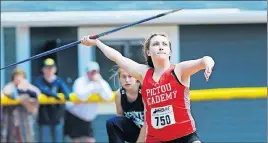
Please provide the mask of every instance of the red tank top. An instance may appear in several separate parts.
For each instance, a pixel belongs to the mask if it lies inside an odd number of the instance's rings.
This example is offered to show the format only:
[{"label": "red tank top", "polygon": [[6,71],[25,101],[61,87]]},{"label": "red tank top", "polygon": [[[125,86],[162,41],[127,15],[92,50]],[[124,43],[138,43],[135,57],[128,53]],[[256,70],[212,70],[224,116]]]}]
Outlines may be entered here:
[{"label": "red tank top", "polygon": [[145,108],[145,121],[147,125],[147,131],[146,135],[154,138],[160,141],[168,141],[176,139],[187,135],[194,132],[196,130],[194,121],[191,114],[190,110],[190,106],[189,89],[181,84],[177,78],[174,72],[175,65],[171,65],[169,69],[164,72],[160,78],[158,83],[152,79],[154,70],[150,68],[147,72],[143,81],[142,90],[142,95]]}]

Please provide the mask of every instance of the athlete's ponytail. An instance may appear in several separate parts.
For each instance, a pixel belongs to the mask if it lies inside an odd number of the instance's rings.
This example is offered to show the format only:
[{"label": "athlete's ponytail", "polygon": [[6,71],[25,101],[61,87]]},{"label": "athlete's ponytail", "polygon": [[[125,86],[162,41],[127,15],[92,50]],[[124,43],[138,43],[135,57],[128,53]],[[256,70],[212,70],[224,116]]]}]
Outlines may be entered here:
[{"label": "athlete's ponytail", "polygon": [[[108,71],[111,72],[112,72],[112,74],[109,79],[110,81],[113,77],[113,82],[115,87],[117,87],[120,86],[118,87],[122,86],[117,84],[116,83],[116,77],[118,77],[118,80],[120,75],[119,66],[118,65],[114,65],[112,69]],[[120,82],[118,83],[120,84]]]}]

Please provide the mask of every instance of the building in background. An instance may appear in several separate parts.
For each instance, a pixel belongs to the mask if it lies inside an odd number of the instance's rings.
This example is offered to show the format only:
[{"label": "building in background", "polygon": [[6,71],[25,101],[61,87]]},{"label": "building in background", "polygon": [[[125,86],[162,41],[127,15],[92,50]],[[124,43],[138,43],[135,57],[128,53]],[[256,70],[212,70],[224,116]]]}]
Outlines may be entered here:
[{"label": "building in background", "polygon": [[[173,48],[171,60],[175,63],[184,60],[198,58],[206,55],[210,55],[214,57],[217,64],[215,68],[218,72],[213,75],[210,83],[206,83],[199,74],[193,77],[193,81],[192,89],[234,87],[261,86],[266,86],[266,80],[265,78],[267,69],[266,58],[266,36],[267,32],[266,27],[266,11],[245,11],[237,9],[188,9],[157,19],[110,34],[101,38],[104,42],[118,50],[124,55],[137,61],[143,63],[144,59],[141,53],[142,46],[141,43],[146,36],[153,32],[166,32],[170,38]],[[158,10],[154,11],[93,11],[81,12],[77,11],[71,12],[17,12],[19,13],[5,12],[1,13],[2,19],[2,44],[4,48],[1,48],[2,52],[1,61],[5,65],[22,60],[37,54],[78,40],[84,35],[100,33],[120,26],[129,23],[163,12]],[[102,53],[95,48],[88,48],[78,45],[78,46],[53,54],[59,66],[59,70],[58,74],[71,86],[75,78],[82,74],[87,62],[91,60],[99,62],[104,79],[109,81],[114,90],[117,88],[113,81],[108,79],[111,75],[110,71],[114,63],[101,56]],[[39,73],[41,58],[30,62],[24,63],[20,65],[26,71],[29,78],[34,80]],[[3,74],[4,77],[8,77],[10,73],[8,68]],[[9,79],[2,78],[2,83]]]},{"label": "building in background", "polygon": [[[153,32],[163,32],[167,33],[171,40],[172,46],[172,61],[174,63],[185,60],[198,58],[207,55],[213,56],[216,62],[215,71],[211,77],[210,82],[206,83],[202,71],[192,77],[192,89],[235,87],[262,87],[266,86],[267,60],[267,50],[266,46],[267,38],[267,22],[266,3],[257,4],[255,5],[250,3],[237,5],[233,4],[211,4],[199,2],[189,5],[190,4],[179,5],[171,2],[167,3],[159,1],[157,6],[156,2],[148,2],[148,5],[141,2],[136,2],[131,6],[122,2],[120,7],[112,7],[118,9],[112,9],[108,5],[107,8],[99,3],[94,3],[94,6],[88,6],[86,2],[81,5],[77,4],[68,12],[64,11],[63,5],[53,9],[54,3],[50,5],[37,8],[32,6],[25,10],[26,5],[21,4],[16,13],[12,13],[11,10],[5,9],[1,14],[1,63],[1,67],[59,46],[79,40],[84,35],[100,33],[165,11],[166,10],[148,10],[150,6],[154,5],[157,9],[173,9],[182,6],[188,9],[139,25],[100,38],[107,44],[115,48],[123,54],[139,62],[144,62],[141,52],[143,38]],[[193,114],[196,118],[201,138],[205,141],[210,142],[221,140],[223,142],[247,141],[254,142],[264,142],[266,133],[266,128],[262,125],[266,123],[267,112],[266,109],[266,100],[261,99],[251,100],[211,101],[203,102],[194,102],[192,106],[193,110]],[[114,63],[106,59],[98,49],[86,47],[80,45],[60,52],[53,55],[58,63],[58,74],[71,86],[76,78],[82,74],[85,66],[90,60],[100,63],[101,73],[105,79],[109,81],[114,91],[117,87],[113,80],[109,80],[112,73],[108,72],[112,67]],[[108,142],[102,135],[106,134],[105,127],[101,125],[115,112],[114,104],[101,106],[99,113],[108,115],[99,116],[94,125],[100,129],[96,131],[96,139],[100,142]],[[26,71],[29,78],[33,81],[41,71],[38,71],[42,58],[19,65]],[[12,69],[8,69],[1,73],[1,85],[10,79],[4,78],[9,76]],[[231,9],[218,9],[220,8],[233,8]],[[159,5],[163,7],[157,7]]]}]

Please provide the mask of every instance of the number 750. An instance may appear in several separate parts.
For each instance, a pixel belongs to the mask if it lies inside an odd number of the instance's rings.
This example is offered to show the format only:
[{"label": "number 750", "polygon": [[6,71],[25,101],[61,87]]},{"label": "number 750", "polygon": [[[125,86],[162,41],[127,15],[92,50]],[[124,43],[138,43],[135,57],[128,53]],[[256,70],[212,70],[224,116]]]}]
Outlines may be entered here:
[{"label": "number 750", "polygon": [[170,116],[168,115],[164,115],[166,116],[155,117],[155,118],[157,122],[156,121],[156,125],[157,127],[159,125],[159,121],[162,126],[163,126],[171,123],[170,118]]}]

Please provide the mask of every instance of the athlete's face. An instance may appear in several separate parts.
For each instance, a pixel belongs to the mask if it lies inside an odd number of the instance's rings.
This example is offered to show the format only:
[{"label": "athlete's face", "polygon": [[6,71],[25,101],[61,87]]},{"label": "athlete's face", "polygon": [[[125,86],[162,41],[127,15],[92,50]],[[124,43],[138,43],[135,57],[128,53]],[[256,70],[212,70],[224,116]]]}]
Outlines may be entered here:
[{"label": "athlete's face", "polygon": [[169,59],[169,58],[171,54],[170,42],[169,41],[167,37],[159,35],[155,36],[150,40],[149,50],[147,51],[147,55],[152,57],[152,59],[157,59],[164,60]]},{"label": "athlete's face", "polygon": [[136,85],[137,81],[137,80],[130,75],[122,69],[119,69],[119,78],[121,85],[121,86],[127,90],[132,88]]}]

